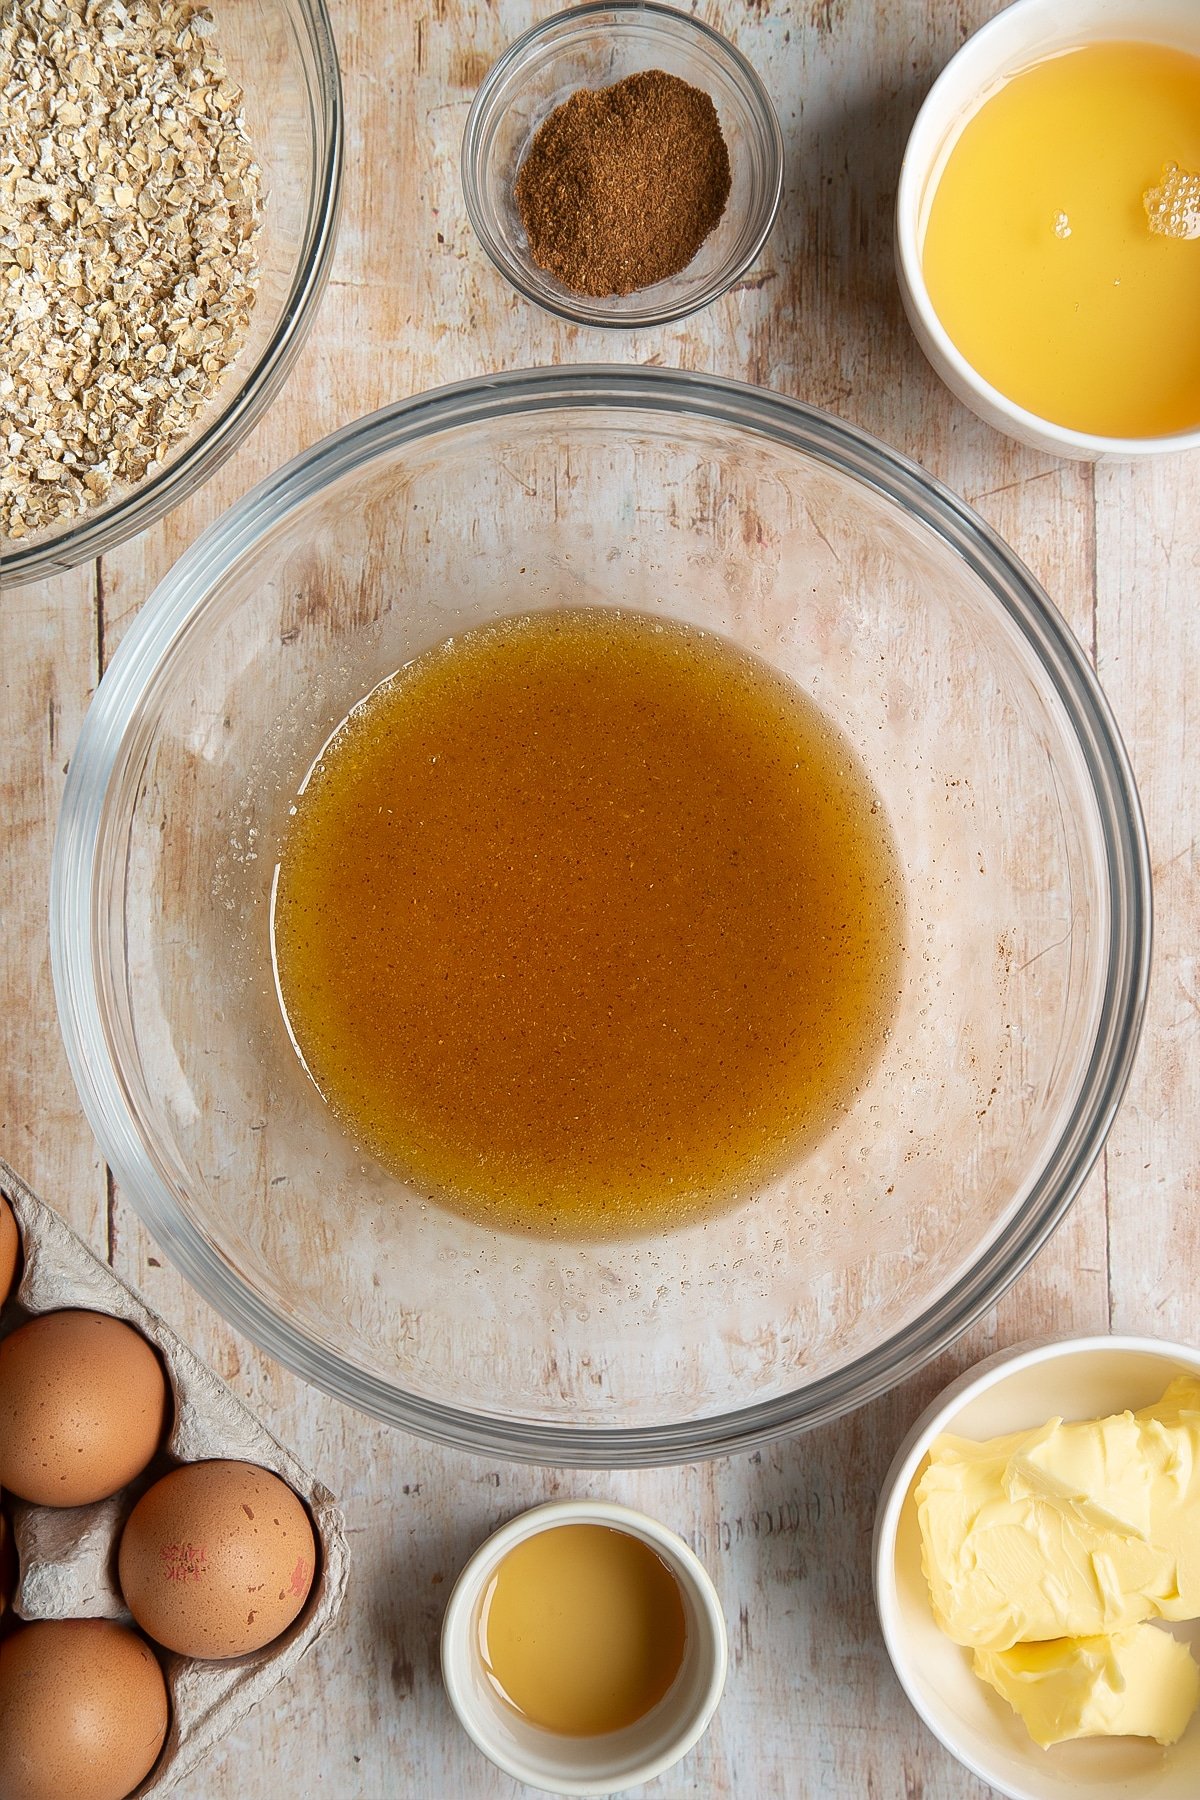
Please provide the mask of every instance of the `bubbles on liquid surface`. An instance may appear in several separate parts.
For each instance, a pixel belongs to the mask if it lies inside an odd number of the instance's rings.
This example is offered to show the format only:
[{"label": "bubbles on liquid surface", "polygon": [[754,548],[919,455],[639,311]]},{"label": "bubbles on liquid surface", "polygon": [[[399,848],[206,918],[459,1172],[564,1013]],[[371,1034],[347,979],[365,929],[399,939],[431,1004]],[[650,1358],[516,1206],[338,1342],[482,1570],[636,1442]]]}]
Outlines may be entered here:
[{"label": "bubbles on liquid surface", "polygon": [[1149,189],[1142,195],[1150,232],[1178,240],[1200,239],[1200,174],[1183,170],[1175,162],[1164,165],[1160,185]]},{"label": "bubbles on liquid surface", "polygon": [[1068,215],[1065,211],[1059,210],[1054,217],[1053,230],[1056,237],[1065,240],[1073,234]]}]

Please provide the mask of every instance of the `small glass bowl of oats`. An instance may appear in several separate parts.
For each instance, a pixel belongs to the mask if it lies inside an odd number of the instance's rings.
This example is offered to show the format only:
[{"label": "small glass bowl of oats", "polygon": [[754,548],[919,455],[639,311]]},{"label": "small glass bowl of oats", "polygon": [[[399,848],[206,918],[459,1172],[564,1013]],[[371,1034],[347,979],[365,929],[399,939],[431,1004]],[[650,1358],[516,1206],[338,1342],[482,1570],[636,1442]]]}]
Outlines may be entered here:
[{"label": "small glass bowl of oats", "polygon": [[89,561],[149,526],[207,480],[275,398],[300,350],[328,274],[336,234],[343,142],[341,83],[325,0],[273,0],[252,7],[212,0],[32,0],[0,27],[0,583],[6,589]]}]

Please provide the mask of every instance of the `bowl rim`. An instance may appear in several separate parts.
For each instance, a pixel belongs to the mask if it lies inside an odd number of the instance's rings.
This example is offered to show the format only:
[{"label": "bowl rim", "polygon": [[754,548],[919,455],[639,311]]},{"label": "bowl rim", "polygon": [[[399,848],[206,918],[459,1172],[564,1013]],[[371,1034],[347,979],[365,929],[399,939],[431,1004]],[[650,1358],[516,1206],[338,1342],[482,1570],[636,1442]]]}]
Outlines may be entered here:
[{"label": "bowl rim", "polygon": [[[522,297],[545,312],[574,324],[616,331],[656,327],[688,317],[714,303],[740,280],[757,260],[775,224],[781,202],[785,161],[784,139],[774,103],[755,68],[731,40],[697,16],[653,0],[588,0],[583,4],[552,14],[518,36],[487,71],[473,98],[461,141],[459,168],[464,204],[475,236],[494,268]],[[526,276],[523,265],[506,255],[491,227],[475,173],[481,165],[479,138],[481,123],[497,88],[544,39],[588,19],[606,15],[613,18],[616,30],[650,16],[683,34],[697,37],[734,70],[740,85],[747,89],[763,127],[770,173],[761,226],[734,268],[718,284],[710,283],[672,306],[647,307],[621,315],[612,313],[603,297],[581,296],[575,301],[535,287]]]},{"label": "bowl rim", "polygon": [[475,1549],[456,1577],[444,1611],[440,1635],[440,1662],[445,1690],[459,1722],[478,1749],[505,1773],[542,1791],[575,1796],[611,1795],[615,1771],[598,1754],[596,1771],[589,1777],[555,1772],[553,1789],[544,1787],[550,1771],[535,1769],[499,1746],[472,1697],[464,1674],[472,1655],[470,1642],[473,1614],[488,1578],[508,1551],[545,1531],[572,1524],[596,1524],[624,1532],[651,1546],[668,1565],[677,1583],[687,1591],[701,1628],[699,1650],[706,1671],[703,1686],[688,1716],[635,1766],[619,1770],[620,1791],[655,1779],[686,1755],[706,1732],[720,1703],[728,1671],[728,1638],[724,1613],[712,1576],[685,1540],[655,1517],[620,1503],[605,1500],[569,1499],[541,1503],[510,1518]]},{"label": "bowl rim", "polygon": [[1042,1800],[1036,1787],[1013,1787],[969,1753],[931,1711],[911,1679],[911,1658],[899,1626],[899,1606],[896,1594],[896,1543],[900,1517],[919,1469],[933,1441],[967,1402],[1025,1369],[1077,1356],[1114,1353],[1157,1357],[1200,1374],[1200,1347],[1138,1334],[1094,1333],[1071,1338],[1038,1337],[1001,1349],[958,1374],[924,1409],[899,1445],[880,1487],[872,1538],[872,1579],[876,1612],[888,1657],[907,1700],[927,1728],[963,1767],[1013,1800]]},{"label": "bowl rim", "polygon": [[202,486],[237,449],[281,390],[304,344],[332,266],[341,209],[345,130],[343,89],[336,42],[325,0],[294,0],[297,11],[306,24],[307,98],[313,125],[313,187],[293,279],[276,326],[240,385],[236,385],[236,363],[229,370],[235,381],[228,404],[220,407],[206,428],[159,475],[129,490],[114,504],[78,514],[58,536],[0,545],[0,579],[5,589],[49,578],[100,556],[143,532]]},{"label": "bowl rim", "polygon": [[[1027,20],[1045,15],[1050,33],[1064,16],[1061,0],[1013,0],[969,36],[944,65],[924,99],[906,140],[897,184],[893,236],[896,271],[903,304],[917,339],[937,374],[964,404],[995,428],[1049,454],[1085,460],[1132,460],[1200,448],[1200,422],[1179,432],[1134,437],[1104,435],[1062,425],[1015,402],[987,380],[963,354],[945,328],[933,304],[924,278],[920,226],[923,198],[943,146],[961,130],[1014,60],[1013,42]],[[1097,21],[1074,33],[1071,41],[1081,48],[1094,42],[1121,41],[1138,36],[1139,0],[1093,0]],[[1156,41],[1144,22],[1139,41]],[[1040,60],[1032,49],[1017,66]],[[1060,53],[1057,42],[1044,50],[1043,57]],[[1197,26],[1196,54],[1200,56],[1200,30]]]},{"label": "bowl rim", "polygon": [[[516,370],[458,383],[393,403],[323,439],[261,482],[206,529],[160,582],[128,629],[85,717],[65,785],[52,858],[50,902],[51,961],[59,1018],[69,1063],[84,1111],[121,1188],[146,1226],[189,1281],[235,1328],[310,1383],[361,1411],[456,1448],[532,1463],[597,1468],[657,1466],[748,1449],[835,1418],[892,1388],[941,1351],[1000,1297],[1059,1224],[1097,1158],[1129,1077],[1145,1011],[1151,951],[1150,853],[1132,769],[1106,699],[1078,641],[1030,572],[987,524],[939,481],[868,434],[797,400],[717,376],[662,368],[600,364]],[[211,1245],[145,1151],[104,1038],[95,910],[107,791],[131,735],[141,694],[238,556],[322,488],[369,457],[444,430],[563,409],[701,417],[811,457],[908,511],[960,555],[1034,653],[1070,723],[1090,777],[1103,846],[1109,939],[1103,1001],[1087,1067],[1072,1110],[1004,1231],[962,1276],[906,1326],[833,1373],[750,1406],[695,1419],[629,1427],[590,1427],[472,1410],[407,1392],[348,1363],[271,1309]]]}]

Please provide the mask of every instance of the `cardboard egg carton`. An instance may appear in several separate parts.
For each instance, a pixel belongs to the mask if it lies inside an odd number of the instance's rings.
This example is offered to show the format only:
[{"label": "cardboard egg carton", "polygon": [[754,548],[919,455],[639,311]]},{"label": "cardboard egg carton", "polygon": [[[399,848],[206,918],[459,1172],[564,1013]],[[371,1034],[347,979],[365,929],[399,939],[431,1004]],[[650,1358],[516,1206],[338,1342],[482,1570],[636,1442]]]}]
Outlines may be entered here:
[{"label": "cardboard egg carton", "polygon": [[19,1284],[5,1311],[6,1326],[31,1315],[71,1308],[107,1313],[131,1324],[159,1351],[174,1396],[174,1420],[166,1442],[145,1476],[107,1501],[77,1508],[51,1509],[10,1501],[20,1572],[12,1610],[24,1620],[91,1617],[131,1622],[117,1583],[116,1566],[120,1532],[138,1496],[154,1479],[179,1463],[224,1458],[254,1463],[279,1475],[307,1505],[318,1542],[318,1568],[304,1610],[283,1635],[261,1651],[227,1661],[201,1661],[159,1651],[171,1699],[171,1720],[163,1752],[151,1776],[136,1790],[136,1798],[166,1793],[198,1764],[219,1739],[289,1673],[333,1621],[341,1603],[347,1579],[348,1551],[343,1518],[331,1495],[146,1303],[0,1160],[0,1188],[20,1227],[24,1255]]}]

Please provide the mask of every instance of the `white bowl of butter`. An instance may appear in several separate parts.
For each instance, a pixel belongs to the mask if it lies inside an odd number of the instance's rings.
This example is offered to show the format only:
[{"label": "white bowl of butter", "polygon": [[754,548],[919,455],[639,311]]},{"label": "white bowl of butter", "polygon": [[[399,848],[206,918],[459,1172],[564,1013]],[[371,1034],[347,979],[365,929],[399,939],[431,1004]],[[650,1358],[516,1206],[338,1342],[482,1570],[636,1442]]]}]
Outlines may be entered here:
[{"label": "white bowl of butter", "polygon": [[[1199,1660],[1200,1572],[1200,1350],[1140,1337],[1098,1336],[1007,1349],[963,1374],[919,1418],[892,1461],[877,1509],[874,1546],[875,1599],[888,1653],[909,1699],[938,1739],[972,1772],[1014,1800],[1194,1800],[1200,1792],[1200,1677],[1184,1646]],[[1078,1729],[1095,1733],[1043,1746],[1045,1741]]]}]

